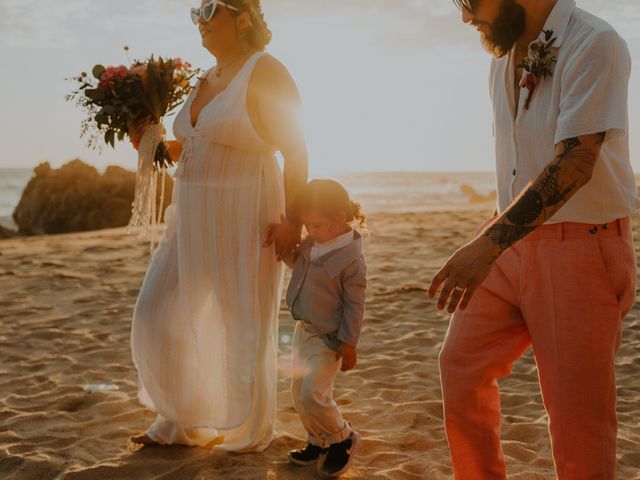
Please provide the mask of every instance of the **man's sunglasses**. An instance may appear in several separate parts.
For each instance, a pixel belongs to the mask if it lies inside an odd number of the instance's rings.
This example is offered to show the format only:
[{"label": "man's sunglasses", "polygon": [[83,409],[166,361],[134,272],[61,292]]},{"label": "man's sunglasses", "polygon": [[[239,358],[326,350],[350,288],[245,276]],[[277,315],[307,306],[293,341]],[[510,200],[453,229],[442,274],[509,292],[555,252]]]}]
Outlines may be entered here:
[{"label": "man's sunglasses", "polygon": [[454,3],[461,12],[464,9],[468,11],[473,14],[474,12],[475,14],[475,4],[478,2],[475,0],[453,0]]},{"label": "man's sunglasses", "polygon": [[191,8],[191,18],[194,24],[197,26],[201,17],[205,22],[209,22],[215,14],[218,6],[223,6],[231,10],[238,12],[240,11],[237,7],[221,1],[216,0],[212,0],[200,8]]}]

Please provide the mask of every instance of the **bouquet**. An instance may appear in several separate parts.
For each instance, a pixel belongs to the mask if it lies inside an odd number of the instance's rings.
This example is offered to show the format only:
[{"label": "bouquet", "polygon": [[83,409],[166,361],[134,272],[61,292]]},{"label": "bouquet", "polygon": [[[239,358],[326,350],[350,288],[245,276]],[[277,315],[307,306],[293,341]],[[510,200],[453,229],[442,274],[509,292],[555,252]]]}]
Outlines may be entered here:
[{"label": "bouquet", "polygon": [[[115,140],[123,141],[126,135],[130,137],[138,153],[138,173],[130,227],[143,227],[143,234],[149,233],[152,225],[159,223],[162,212],[157,212],[156,197],[159,172],[162,178],[160,183],[164,188],[164,175],[167,168],[173,165],[165,140],[165,131],[161,121],[185,101],[192,88],[192,79],[199,73],[199,69],[193,69],[190,64],[178,58],[151,57],[145,61],[134,61],[130,67],[94,65],[90,76],[85,71],[73,79],[80,87],[65,98],[69,101],[74,100],[88,115],[82,123],[81,137],[88,136],[88,145],[92,148],[102,148],[101,139],[107,145],[115,146]],[[144,124],[141,137],[137,138],[138,129]]]}]

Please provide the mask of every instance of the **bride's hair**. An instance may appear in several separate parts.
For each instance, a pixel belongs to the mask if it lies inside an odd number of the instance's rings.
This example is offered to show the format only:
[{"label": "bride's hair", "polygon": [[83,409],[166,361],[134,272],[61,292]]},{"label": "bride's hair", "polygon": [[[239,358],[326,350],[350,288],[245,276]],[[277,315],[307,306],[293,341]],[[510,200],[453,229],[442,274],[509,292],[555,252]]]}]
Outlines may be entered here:
[{"label": "bride's hair", "polygon": [[[252,25],[248,29],[246,33],[248,42],[252,47],[260,50],[264,50],[271,40],[272,36],[271,32],[264,18],[264,14],[262,9],[260,0],[228,0],[230,4],[237,7],[240,11],[249,13]],[[231,14],[239,14],[231,10]]]},{"label": "bride's hair", "polygon": [[345,213],[347,223],[358,222],[360,228],[365,228],[366,217],[361,208],[360,204],[352,201],[344,187],[336,181],[323,179],[317,179],[310,182],[304,187],[298,196],[294,210],[296,218],[300,219],[301,215],[312,210],[317,211],[322,215],[331,219],[340,213]]}]

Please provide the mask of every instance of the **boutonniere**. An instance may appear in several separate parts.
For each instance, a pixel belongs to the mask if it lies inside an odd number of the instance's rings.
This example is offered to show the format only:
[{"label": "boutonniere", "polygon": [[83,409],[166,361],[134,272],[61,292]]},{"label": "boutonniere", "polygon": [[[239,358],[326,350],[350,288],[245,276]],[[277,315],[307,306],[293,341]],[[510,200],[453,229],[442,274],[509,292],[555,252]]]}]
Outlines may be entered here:
[{"label": "boutonniere", "polygon": [[528,94],[524,109],[528,110],[532,96],[536,88],[542,79],[552,76],[552,69],[558,58],[551,54],[551,50],[556,40],[553,30],[544,30],[544,40],[538,39],[529,46],[528,55],[522,61],[518,68],[523,68],[523,75],[519,85],[528,90]]}]

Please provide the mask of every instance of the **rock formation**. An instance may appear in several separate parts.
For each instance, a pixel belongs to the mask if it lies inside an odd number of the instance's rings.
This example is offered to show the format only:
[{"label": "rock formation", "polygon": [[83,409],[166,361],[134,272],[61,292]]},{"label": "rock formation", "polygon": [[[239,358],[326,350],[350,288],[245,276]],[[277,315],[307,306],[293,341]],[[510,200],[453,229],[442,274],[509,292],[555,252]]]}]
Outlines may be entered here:
[{"label": "rock formation", "polygon": [[[125,226],[129,221],[135,188],[135,173],[110,165],[102,176],[95,168],[77,159],[53,170],[47,162],[41,164],[34,169],[34,174],[23,192],[22,197],[13,214],[13,218],[21,234],[30,235],[75,232]],[[170,202],[173,183],[171,178],[167,175],[165,182],[166,191],[163,211]]]}]

